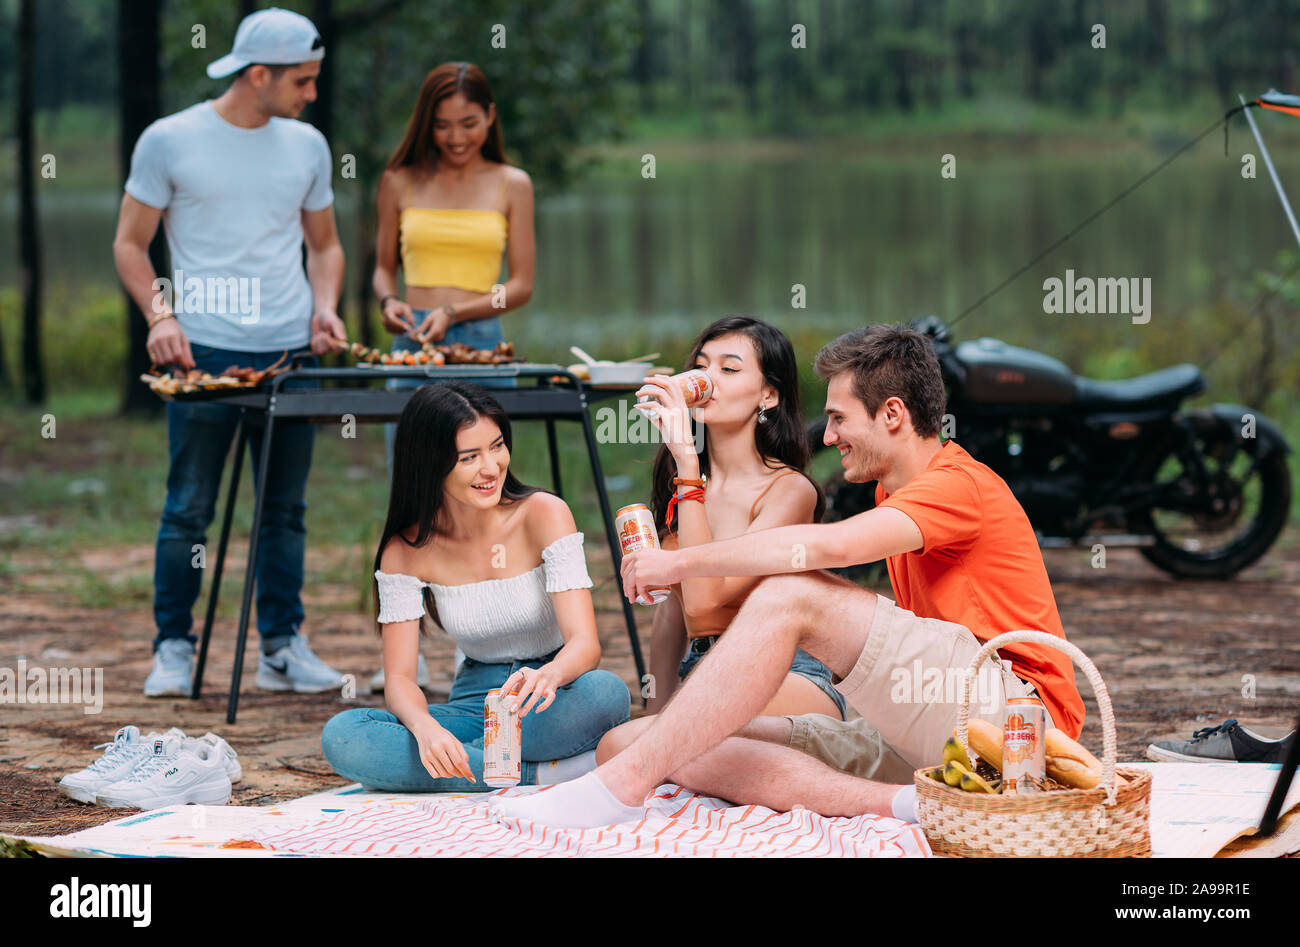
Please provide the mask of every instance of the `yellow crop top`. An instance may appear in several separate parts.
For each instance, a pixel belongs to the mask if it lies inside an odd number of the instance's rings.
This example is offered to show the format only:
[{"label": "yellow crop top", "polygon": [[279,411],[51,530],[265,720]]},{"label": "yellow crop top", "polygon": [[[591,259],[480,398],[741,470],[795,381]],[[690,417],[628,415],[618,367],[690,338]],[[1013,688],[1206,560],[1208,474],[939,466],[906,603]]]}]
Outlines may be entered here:
[{"label": "yellow crop top", "polygon": [[[407,286],[424,287],[448,286],[484,293],[490,292],[501,272],[501,258],[506,246],[508,222],[499,210],[412,207],[408,206],[401,211],[399,222],[402,265]],[[497,203],[505,189],[504,174]]]}]

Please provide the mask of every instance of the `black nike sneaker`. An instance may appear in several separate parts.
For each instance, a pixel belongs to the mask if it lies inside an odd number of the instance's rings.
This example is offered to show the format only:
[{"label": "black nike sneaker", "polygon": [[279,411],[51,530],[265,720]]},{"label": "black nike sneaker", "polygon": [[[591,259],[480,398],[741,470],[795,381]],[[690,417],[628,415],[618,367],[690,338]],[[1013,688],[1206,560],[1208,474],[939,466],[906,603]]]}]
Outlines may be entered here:
[{"label": "black nike sneaker", "polygon": [[1196,730],[1189,741],[1161,741],[1148,745],[1147,758],[1156,761],[1213,763],[1220,762],[1281,763],[1289,747],[1289,742],[1295,738],[1295,731],[1285,737],[1274,739],[1265,738],[1239,725],[1236,719],[1229,719],[1217,726]]}]

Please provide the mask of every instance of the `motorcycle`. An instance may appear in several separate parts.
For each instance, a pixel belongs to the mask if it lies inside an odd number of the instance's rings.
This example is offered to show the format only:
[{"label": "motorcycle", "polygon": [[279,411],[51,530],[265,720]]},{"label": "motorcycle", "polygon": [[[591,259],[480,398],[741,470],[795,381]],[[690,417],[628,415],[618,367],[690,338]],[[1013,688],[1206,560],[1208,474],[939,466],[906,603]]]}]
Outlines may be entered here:
[{"label": "motorcycle", "polygon": [[[1182,364],[1130,379],[1103,381],[1076,376],[1064,363],[1047,355],[986,338],[952,344],[948,327],[934,316],[913,324],[932,341],[949,395],[943,433],[1004,479],[1026,512],[1042,547],[1136,546],[1147,560],[1176,577],[1225,579],[1251,565],[1266,553],[1287,523],[1291,497],[1287,442],[1276,423],[1250,408],[1228,403],[1181,412],[1180,404],[1205,390],[1206,382],[1196,365]],[[875,484],[850,484],[838,473],[827,486],[827,519],[841,519],[874,507]],[[813,452],[824,449],[825,418],[808,427]]]}]

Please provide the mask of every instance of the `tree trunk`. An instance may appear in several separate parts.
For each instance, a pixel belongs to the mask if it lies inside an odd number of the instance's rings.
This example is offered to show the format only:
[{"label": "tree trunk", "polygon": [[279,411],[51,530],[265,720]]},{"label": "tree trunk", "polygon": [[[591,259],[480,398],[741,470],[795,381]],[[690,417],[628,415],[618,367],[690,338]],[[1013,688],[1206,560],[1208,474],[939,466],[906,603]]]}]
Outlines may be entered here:
[{"label": "tree trunk", "polygon": [[[132,150],[141,133],[161,112],[160,44],[161,0],[118,0],[117,36],[120,110],[120,155],[123,183],[129,173]],[[139,375],[150,370],[150,360],[146,349],[148,329],[144,316],[129,294],[125,293],[128,345],[122,412],[155,414],[161,411],[161,401],[139,382]],[[164,233],[160,225],[148,252],[155,271],[159,276],[167,271]]]},{"label": "tree trunk", "polygon": [[734,35],[733,39],[735,54],[735,79],[744,91],[746,109],[751,116],[757,115],[759,108],[759,77],[756,60],[758,41],[754,11],[749,0],[734,0],[728,13]]},{"label": "tree trunk", "polygon": [[954,39],[956,50],[956,64],[958,76],[958,93],[964,99],[974,98],[975,92],[973,75],[978,63],[979,50],[975,35],[975,22],[967,21],[956,28]]},{"label": "tree trunk", "polygon": [[24,395],[29,403],[38,404],[44,402],[46,391],[40,344],[42,279],[42,258],[35,197],[34,85],[36,33],[36,0],[21,0],[16,40],[17,52],[17,74],[16,133],[19,149],[19,234],[21,289],[23,296],[23,311],[21,353]]},{"label": "tree trunk", "polygon": [[311,107],[312,124],[323,134],[327,142],[332,143],[332,127],[334,88],[334,66],[336,58],[336,22],[334,17],[332,0],[313,0],[312,21],[318,30],[325,49],[325,56],[321,63],[321,69],[316,81],[317,98]]},{"label": "tree trunk", "polygon": [[640,31],[640,39],[634,57],[633,69],[638,88],[640,109],[645,113],[654,110],[654,88],[655,76],[653,70],[654,65],[655,29],[650,0],[637,0],[637,12]]}]

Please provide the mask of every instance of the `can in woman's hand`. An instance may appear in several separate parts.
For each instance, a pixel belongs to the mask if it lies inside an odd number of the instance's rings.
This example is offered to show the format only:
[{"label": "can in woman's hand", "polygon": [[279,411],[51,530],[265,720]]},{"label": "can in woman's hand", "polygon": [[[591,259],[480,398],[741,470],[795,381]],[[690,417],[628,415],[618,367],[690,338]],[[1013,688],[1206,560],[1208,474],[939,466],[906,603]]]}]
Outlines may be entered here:
[{"label": "can in woman's hand", "polygon": [[[655,527],[653,516],[645,504],[638,503],[625,506],[616,512],[616,529],[624,556],[645,549],[659,549],[660,545]],[[652,601],[648,602],[637,599],[638,604],[658,604],[665,600],[671,592],[668,588],[660,587],[648,590]]]},{"label": "can in woman's hand", "polygon": [[[681,393],[688,408],[708,401],[712,396],[714,388],[711,377],[703,369],[694,369],[667,378],[669,384],[677,386]],[[654,407],[640,407],[652,401],[649,396],[640,396],[637,401],[638,408],[651,420],[656,419],[659,414]]]},{"label": "can in woman's hand", "polygon": [[503,695],[501,689],[489,690],[484,702],[483,781],[486,785],[494,787],[516,786],[521,780],[521,714],[508,710],[508,702],[516,698],[514,693]]}]

